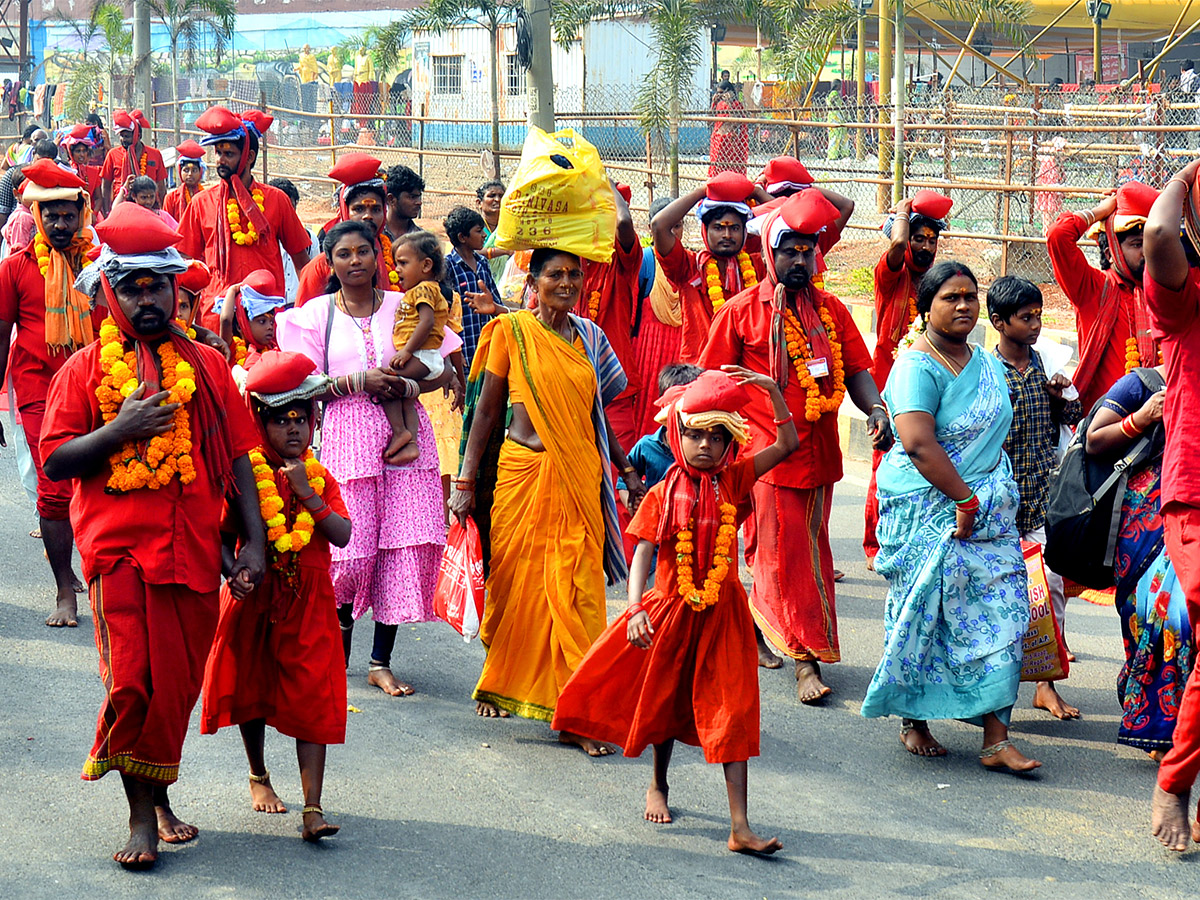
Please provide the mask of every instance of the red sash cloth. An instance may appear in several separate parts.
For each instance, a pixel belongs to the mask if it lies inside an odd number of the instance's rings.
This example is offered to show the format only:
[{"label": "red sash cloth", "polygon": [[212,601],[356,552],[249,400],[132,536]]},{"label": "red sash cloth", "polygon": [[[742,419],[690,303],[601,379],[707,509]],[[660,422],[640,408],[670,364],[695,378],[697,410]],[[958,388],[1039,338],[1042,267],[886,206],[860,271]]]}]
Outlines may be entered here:
[{"label": "red sash cloth", "polygon": [[95,742],[82,771],[83,780],[96,780],[115,769],[140,781],[167,786],[177,780],[182,748],[192,710],[200,694],[205,663],[217,621],[217,591],[198,592],[177,584],[147,584],[133,564],[123,561],[91,581],[89,588],[95,635],[105,693],[97,721]]},{"label": "red sash cloth", "polygon": [[[201,733],[212,734],[220,728],[261,718],[282,734],[315,744],[344,743],[347,712],[347,691],[343,650],[330,571],[330,543],[317,529],[299,557],[297,589],[293,592],[282,575],[268,564],[267,578],[244,601],[235,600],[226,584],[220,590],[220,616],[204,675]],[[337,515],[349,518],[337,482],[327,473],[323,498]],[[276,485],[290,506],[287,518],[293,519],[295,502],[283,476],[276,473]]]},{"label": "red sash cloth", "polygon": [[912,323],[909,313],[909,300],[916,298],[918,284],[923,273],[910,268],[910,250],[905,250],[905,263],[899,271],[892,271],[887,262],[887,252],[882,255],[874,270],[874,299],[877,337],[873,357],[872,374],[878,390],[882,392],[893,364],[896,350]]},{"label": "red sash cloth", "polygon": [[793,659],[836,663],[841,658],[837,630],[832,552],[828,536],[833,484],[810,489],[788,488],[759,481],[753,491],[754,515],[744,526],[746,560],[753,570],[754,581],[750,602],[755,622],[773,646]]},{"label": "red sash cloth", "polygon": [[[639,756],[646,746],[673,739],[702,748],[708,763],[737,762],[759,754],[759,694],[755,638],[745,593],[734,566],[726,576],[718,603],[702,612],[693,611],[677,593],[675,538],[659,551],[655,587],[645,593],[641,601],[654,629],[651,649],[642,650],[629,643],[626,634],[628,616],[624,612],[600,635],[560,694],[552,727],[622,746],[627,757]],[[752,457],[733,463],[718,479],[720,501],[736,503],[747,496],[755,482]],[[661,483],[648,492],[626,533],[641,539],[655,541],[665,488]]]}]

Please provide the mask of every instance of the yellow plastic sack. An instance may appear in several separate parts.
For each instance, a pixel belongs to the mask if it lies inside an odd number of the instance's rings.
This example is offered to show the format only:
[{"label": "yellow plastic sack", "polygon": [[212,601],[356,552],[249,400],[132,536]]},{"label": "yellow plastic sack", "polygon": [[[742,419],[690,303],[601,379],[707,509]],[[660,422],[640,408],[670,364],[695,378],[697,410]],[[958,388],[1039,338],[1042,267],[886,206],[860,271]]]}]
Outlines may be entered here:
[{"label": "yellow plastic sack", "polygon": [[1023,658],[1021,682],[1055,681],[1066,678],[1070,672],[1066,649],[1052,604],[1040,544],[1021,541],[1029,580],[1030,624],[1023,638]]},{"label": "yellow plastic sack", "polygon": [[496,247],[512,250],[524,250],[545,247],[558,249],[604,263],[610,262],[614,251],[616,224],[616,206],[613,192],[596,148],[570,128],[550,134],[532,126],[527,135],[518,167],[503,198],[494,242]]}]

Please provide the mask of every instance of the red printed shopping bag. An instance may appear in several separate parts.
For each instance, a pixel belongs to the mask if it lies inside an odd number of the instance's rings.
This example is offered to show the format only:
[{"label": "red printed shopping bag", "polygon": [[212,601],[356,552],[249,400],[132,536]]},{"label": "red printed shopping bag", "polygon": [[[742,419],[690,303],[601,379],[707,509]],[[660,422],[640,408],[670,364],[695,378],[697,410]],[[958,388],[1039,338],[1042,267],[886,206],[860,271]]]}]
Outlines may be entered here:
[{"label": "red printed shopping bag", "polygon": [[467,518],[465,526],[455,520],[450,527],[433,598],[434,613],[448,623],[468,641],[477,636],[484,607],[484,591],[483,556],[478,528],[472,518]]},{"label": "red printed shopping bag", "polygon": [[1028,573],[1028,588],[1030,611],[1030,624],[1023,638],[1023,654],[1021,682],[1053,681],[1066,678],[1070,670],[1065,647],[1052,605],[1046,577],[1041,544],[1022,541],[1022,548]]}]

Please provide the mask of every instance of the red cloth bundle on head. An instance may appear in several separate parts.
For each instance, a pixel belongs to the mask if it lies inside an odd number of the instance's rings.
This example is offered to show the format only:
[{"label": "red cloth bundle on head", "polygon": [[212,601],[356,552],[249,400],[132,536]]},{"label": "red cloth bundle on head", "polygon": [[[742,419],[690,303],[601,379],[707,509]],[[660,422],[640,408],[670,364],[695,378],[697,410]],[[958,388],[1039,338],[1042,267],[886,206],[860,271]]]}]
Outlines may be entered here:
[{"label": "red cloth bundle on head", "polygon": [[616,186],[617,193],[620,194],[627,204],[631,202],[632,194],[632,190],[629,185],[622,183],[617,183]]},{"label": "red cloth bundle on head", "polygon": [[944,220],[949,213],[953,205],[953,199],[928,189],[922,189],[915,194],[911,206],[912,212],[937,220]]},{"label": "red cloth bundle on head", "polygon": [[[252,130],[260,139],[274,119],[253,109],[238,116],[223,106],[212,106],[198,117],[195,125],[210,135],[201,140],[201,146],[211,146],[225,141],[241,144],[241,154],[237,170],[229,179],[222,178],[217,189],[219,193],[219,209],[226,209],[230,200],[236,200],[241,214],[258,235],[269,233],[269,225],[262,210],[257,205],[242,178],[250,166],[248,130]],[[221,271],[226,271],[232,239],[229,229],[216,228],[218,267]]]},{"label": "red cloth bundle on head", "polygon": [[812,187],[814,179],[802,162],[792,157],[777,157],[767,162],[759,179],[759,183],[773,196],[788,196],[798,191]]},{"label": "red cloth bundle on head", "polygon": [[177,158],[177,165],[182,162],[187,161],[199,161],[204,159],[206,152],[204,147],[191,138],[179,144],[176,148]]},{"label": "red cloth bundle on head", "polygon": [[197,294],[203,290],[210,283],[212,275],[210,270],[206,264],[199,260],[189,260],[187,271],[177,277],[177,286],[192,293]]}]

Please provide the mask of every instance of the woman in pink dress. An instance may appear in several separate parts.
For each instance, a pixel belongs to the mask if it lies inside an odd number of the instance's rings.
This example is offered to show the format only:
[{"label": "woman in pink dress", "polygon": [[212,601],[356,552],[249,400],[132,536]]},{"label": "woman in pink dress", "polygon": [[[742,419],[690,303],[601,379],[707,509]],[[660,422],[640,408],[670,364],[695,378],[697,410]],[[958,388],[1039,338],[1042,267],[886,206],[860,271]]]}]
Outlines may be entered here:
[{"label": "woman in pink dress", "polygon": [[326,294],[279,315],[277,323],[279,346],[306,354],[332,379],[323,421],[321,461],[338,480],[354,529],[348,546],[333,549],[331,572],[348,665],[354,622],[370,608],[375,625],[367,682],[396,697],[414,693],[412,686],[396,679],[390,669],[391,655],[399,624],[434,620],[432,597],[446,536],[437,448],[427,415],[417,403],[419,459],[400,468],[384,464],[383,453],[392,432],[384,412],[372,399],[396,399],[417,394],[417,383],[397,376],[387,365],[393,354],[392,331],[402,294],[375,288],[375,246],[373,233],[362,222],[350,221],[337,224],[326,233],[325,250],[332,272]]}]

